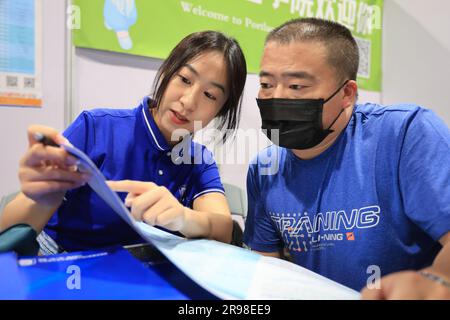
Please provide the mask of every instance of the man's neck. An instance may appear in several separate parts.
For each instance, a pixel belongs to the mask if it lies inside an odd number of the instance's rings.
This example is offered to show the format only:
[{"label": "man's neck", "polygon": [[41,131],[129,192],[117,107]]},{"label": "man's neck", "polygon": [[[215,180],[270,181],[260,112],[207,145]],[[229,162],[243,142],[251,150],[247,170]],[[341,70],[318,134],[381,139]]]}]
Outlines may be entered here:
[{"label": "man's neck", "polygon": [[303,150],[292,149],[292,152],[299,158],[305,160],[309,160],[314,158],[318,156],[324,152],[333,145],[336,140],[343,131],[344,131],[352,116],[354,106],[345,109],[342,114],[342,117],[336,121],[333,129],[334,131],[330,134],[318,145],[312,148]]}]

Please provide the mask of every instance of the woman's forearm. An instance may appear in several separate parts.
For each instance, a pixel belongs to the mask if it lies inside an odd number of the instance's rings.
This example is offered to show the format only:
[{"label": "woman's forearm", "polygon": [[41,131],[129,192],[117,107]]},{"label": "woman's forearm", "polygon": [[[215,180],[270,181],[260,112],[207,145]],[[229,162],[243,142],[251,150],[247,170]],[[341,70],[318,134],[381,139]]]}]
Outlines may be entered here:
[{"label": "woman's forearm", "polygon": [[27,197],[23,193],[19,193],[17,197],[12,200],[5,208],[0,220],[0,230],[3,230],[15,224],[23,223],[28,224],[38,233],[40,233],[58,207],[58,205],[50,206],[42,205]]},{"label": "woman's forearm", "polygon": [[185,207],[186,211],[186,220],[184,228],[180,232],[188,238],[195,238],[199,237],[211,239],[227,243],[231,242],[232,229],[233,225],[231,217],[223,214],[196,211]]}]

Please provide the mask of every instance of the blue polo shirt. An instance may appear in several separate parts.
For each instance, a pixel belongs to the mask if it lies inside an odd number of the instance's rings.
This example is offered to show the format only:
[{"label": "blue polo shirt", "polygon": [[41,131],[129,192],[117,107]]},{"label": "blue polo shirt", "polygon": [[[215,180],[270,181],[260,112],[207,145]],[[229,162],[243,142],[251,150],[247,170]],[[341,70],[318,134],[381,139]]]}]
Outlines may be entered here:
[{"label": "blue polo shirt", "polygon": [[272,146],[261,152],[249,169],[247,183],[249,209],[246,222],[244,241],[252,249],[265,252],[274,252],[286,247],[295,263],[359,291],[378,273],[382,276],[402,270],[423,268],[431,264],[441,247],[438,240],[450,230],[450,130],[432,111],[413,105],[383,106],[372,104],[356,105],[350,123],[330,148],[315,158],[308,160],[299,159],[291,150]]},{"label": "blue polo shirt", "polygon": [[[173,148],[170,147],[154,121],[148,107],[150,98],[146,97],[136,109],[98,109],[82,112],[64,133],[71,143],[89,156],[103,174],[107,180],[120,180],[127,179],[153,182],[158,185],[166,187],[183,205],[192,208],[195,198],[210,192],[224,193],[218,170],[211,153],[206,147],[186,139]],[[49,221],[44,230],[63,249],[69,251],[90,249],[119,244],[123,245],[144,242],[142,238],[117,215],[88,185],[66,192],[66,199]],[[189,151],[189,156],[183,155],[184,150]],[[120,193],[121,198],[125,199],[126,193]],[[179,148],[188,142],[188,148]],[[172,155],[176,151],[176,156]]]}]

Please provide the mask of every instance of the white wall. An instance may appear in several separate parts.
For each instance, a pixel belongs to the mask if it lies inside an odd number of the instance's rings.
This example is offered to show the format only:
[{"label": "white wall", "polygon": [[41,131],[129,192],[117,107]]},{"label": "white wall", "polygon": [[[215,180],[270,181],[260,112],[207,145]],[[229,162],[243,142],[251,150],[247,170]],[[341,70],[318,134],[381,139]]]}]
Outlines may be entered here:
[{"label": "white wall", "polygon": [[383,40],[383,74],[382,103],[387,104],[406,102],[415,103],[430,108],[443,118],[450,127],[450,113],[449,109],[450,95],[449,77],[450,73],[450,2],[446,0],[385,0]]},{"label": "white wall", "polygon": [[[383,91],[381,97],[383,103],[391,103],[412,102],[424,105],[436,111],[450,126],[450,112],[446,110],[446,104],[450,98],[446,76],[450,73],[450,19],[445,17],[450,10],[450,2],[443,0],[386,0],[384,14],[383,45]],[[26,127],[32,123],[43,123],[63,130],[64,123],[65,75],[64,71],[65,55],[64,49],[65,17],[64,1],[43,0],[44,12],[44,45],[43,81],[44,87],[44,107],[38,110],[0,107],[1,165],[0,195],[17,190],[19,186],[16,173],[19,159],[26,147]],[[86,49],[75,49],[73,59],[72,91],[67,94],[72,95],[72,120],[81,110],[96,107],[122,107],[129,108],[135,106],[143,96],[150,92],[154,76],[161,60]],[[255,75],[248,75],[245,91],[241,125],[241,129],[259,128],[261,123],[255,99],[259,82]],[[233,165],[221,164],[222,181],[235,184],[244,189],[247,164]],[[379,95],[366,92],[361,92],[360,101],[376,101],[380,99]],[[250,145],[246,159],[251,159],[258,149]],[[221,163],[220,148],[216,149],[218,162]],[[264,144],[265,137],[261,135],[261,148]]]},{"label": "white wall", "polygon": [[46,124],[62,131],[64,125],[65,87],[65,1],[42,0],[42,32],[43,36],[42,55],[42,74],[43,108],[28,108],[0,107],[0,173],[0,196],[19,190],[19,185],[17,175],[19,160],[27,147],[26,129],[30,124],[37,123]]},{"label": "white wall", "polygon": [[107,52],[82,48],[76,48],[73,66],[74,73],[73,76],[73,117],[77,116],[82,110],[102,107],[115,108],[132,108],[138,105],[143,97],[151,92],[153,81],[157,70],[161,64],[162,60],[111,52]]}]

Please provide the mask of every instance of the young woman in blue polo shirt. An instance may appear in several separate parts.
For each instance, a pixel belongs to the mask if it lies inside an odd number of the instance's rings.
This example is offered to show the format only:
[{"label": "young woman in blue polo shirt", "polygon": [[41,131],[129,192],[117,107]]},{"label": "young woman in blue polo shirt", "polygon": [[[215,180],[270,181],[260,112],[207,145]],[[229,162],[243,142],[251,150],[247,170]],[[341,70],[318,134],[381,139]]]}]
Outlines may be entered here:
[{"label": "young woman in blue polo shirt", "polygon": [[[246,65],[244,56],[237,42],[219,32],[207,31],[189,35],[176,46],[159,69],[155,82],[153,98],[145,97],[138,107],[129,110],[117,109],[97,109],[83,112],[61,136],[53,129],[41,126],[31,126],[28,131],[30,147],[21,161],[19,173],[22,191],[5,209],[1,223],[2,229],[19,222],[28,223],[40,233],[39,240],[43,252],[48,253],[90,249],[118,244],[125,245],[144,241],[86,185],[89,176],[75,171],[76,160],[60,148],[42,145],[34,139],[34,134],[39,131],[59,143],[66,139],[89,156],[110,182],[110,186],[124,198],[136,218],[188,237],[204,237],[225,242],[231,241],[232,221],[217,167],[210,152],[203,146],[186,139],[179,143],[180,132],[186,136],[216,118],[220,128],[236,130],[240,111],[241,95],[246,81]],[[189,144],[179,152],[180,143],[185,145]]]}]

